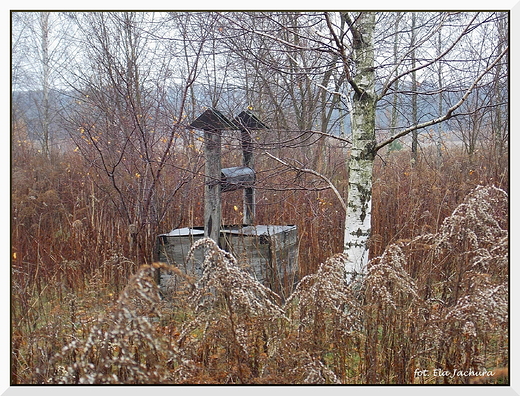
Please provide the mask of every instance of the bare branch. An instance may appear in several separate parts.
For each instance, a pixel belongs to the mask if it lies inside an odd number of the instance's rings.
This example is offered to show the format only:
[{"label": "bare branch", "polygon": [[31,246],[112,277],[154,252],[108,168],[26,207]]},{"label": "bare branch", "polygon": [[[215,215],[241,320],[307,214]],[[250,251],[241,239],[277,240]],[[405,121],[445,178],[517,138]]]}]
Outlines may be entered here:
[{"label": "bare branch", "polygon": [[[336,44],[339,53],[341,57],[344,68],[345,75],[348,82],[354,90],[359,96],[362,96],[363,92],[355,82],[352,77],[349,67],[349,57],[346,52],[345,46],[338,36],[334,30],[331,22],[328,13],[325,13],[325,17],[328,28]],[[354,37],[359,34],[346,14],[345,18]]]},{"label": "bare branch", "polygon": [[496,65],[508,51],[510,47],[506,47],[502,53],[496,58],[494,62],[481,73],[475,80],[458,102],[450,108],[448,110],[443,116],[436,118],[420,124],[415,125],[405,129],[375,146],[375,152],[376,152],[385,146],[391,143],[397,139],[406,135],[413,131],[437,124],[447,120],[457,115],[458,114],[453,114],[466,100],[483,77],[492,69],[496,66]]},{"label": "bare branch", "polygon": [[330,134],[330,133],[314,130],[308,130],[310,131],[305,131],[313,134],[317,134],[322,136],[331,138],[346,143],[350,144],[353,143],[349,140],[340,136]]},{"label": "bare branch", "polygon": [[273,155],[268,152],[264,152],[264,154],[275,160],[285,166],[296,171],[301,172],[308,173],[318,177],[325,181],[333,191],[340,203],[345,212],[347,211],[347,206],[341,195],[330,179],[318,172],[311,169],[298,167],[290,164],[283,160]]},{"label": "bare branch", "polygon": [[[445,57],[455,46],[470,30],[470,28],[477,16],[475,15],[458,37],[454,41],[444,52],[435,58],[428,62],[420,65],[414,68],[407,70],[396,76],[385,84],[384,88],[379,96],[378,100],[385,96],[388,91],[393,84],[407,75],[427,67]],[[391,76],[395,72],[400,64],[400,61],[394,66],[394,70],[388,75]],[[407,54],[415,50],[417,46],[413,47]],[[420,43],[417,44],[420,45]]]}]

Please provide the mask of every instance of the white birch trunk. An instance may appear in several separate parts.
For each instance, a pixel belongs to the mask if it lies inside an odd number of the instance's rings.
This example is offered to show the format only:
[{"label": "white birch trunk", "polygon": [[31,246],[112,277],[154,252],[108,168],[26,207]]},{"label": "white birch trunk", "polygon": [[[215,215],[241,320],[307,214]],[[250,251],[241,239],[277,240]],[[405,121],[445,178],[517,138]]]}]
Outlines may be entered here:
[{"label": "white birch trunk", "polygon": [[351,282],[357,275],[363,275],[366,271],[369,252],[369,241],[371,226],[372,176],[376,142],[375,137],[375,112],[376,102],[374,89],[374,49],[373,34],[375,26],[375,14],[368,12],[362,14],[351,29],[353,33],[354,58],[356,70],[353,80],[355,90],[351,120],[352,124],[352,146],[349,164],[349,181],[344,243],[344,252],[348,257],[346,265],[347,282]]}]

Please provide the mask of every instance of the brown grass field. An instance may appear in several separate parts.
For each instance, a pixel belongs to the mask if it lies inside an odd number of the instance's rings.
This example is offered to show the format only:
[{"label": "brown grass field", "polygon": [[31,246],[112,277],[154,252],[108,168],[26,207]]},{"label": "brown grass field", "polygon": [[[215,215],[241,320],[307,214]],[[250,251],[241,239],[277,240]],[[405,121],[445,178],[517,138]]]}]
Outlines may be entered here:
[{"label": "brown grass field", "polygon": [[[300,280],[291,296],[282,303],[271,292],[239,269],[239,263],[206,239],[193,248],[206,250],[207,270],[198,284],[178,274],[181,287],[173,294],[161,297],[152,276],[155,268],[167,265],[154,262],[155,235],[176,228],[203,224],[201,167],[187,182],[185,171],[198,153],[178,158],[176,164],[163,175],[153,201],[148,201],[146,216],[138,216],[145,207],[140,198],[145,176],[120,176],[125,188],[116,196],[107,178],[74,150],[44,158],[29,144],[18,145],[14,138],[11,174],[11,384],[509,384],[509,166],[507,156],[494,155],[490,147],[469,156],[456,146],[444,149],[440,159],[434,149],[424,149],[413,166],[407,149],[380,154],[374,173],[371,258],[364,281],[345,286],[342,249],[344,213],[334,194],[310,176],[285,170],[265,156],[258,155],[257,223],[298,225]],[[346,196],[345,152],[331,144],[320,170]],[[223,217],[228,224],[241,223],[241,191],[228,193],[223,204]],[[120,214],[123,201],[137,219],[147,219],[136,225]],[[176,191],[173,199],[166,192]]]}]

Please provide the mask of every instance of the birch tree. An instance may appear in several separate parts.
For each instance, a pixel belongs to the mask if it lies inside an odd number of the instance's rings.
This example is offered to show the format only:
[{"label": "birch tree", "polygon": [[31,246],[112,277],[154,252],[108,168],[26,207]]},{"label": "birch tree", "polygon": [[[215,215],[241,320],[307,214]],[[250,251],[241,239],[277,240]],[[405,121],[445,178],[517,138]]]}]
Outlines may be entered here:
[{"label": "birch tree", "polygon": [[69,27],[69,23],[57,14],[48,12],[15,12],[12,16],[14,24],[12,45],[13,77],[13,86],[19,91],[13,97],[14,102],[20,102],[20,108],[31,108],[23,114],[24,120],[30,128],[32,137],[39,142],[40,150],[45,157],[50,158],[53,147],[59,143],[57,116],[59,106],[56,93],[59,89],[63,64],[69,55],[65,42],[65,33]]},{"label": "birch tree", "polygon": [[348,83],[352,86],[354,92],[352,100],[353,106],[351,118],[352,132],[352,145],[349,163],[349,174],[347,207],[344,236],[344,252],[348,254],[346,268],[348,276],[353,277],[358,273],[362,273],[368,259],[367,241],[370,235],[371,223],[372,183],[372,177],[375,154],[375,121],[376,107],[374,61],[374,47],[375,13],[366,13],[359,14],[354,21],[346,12],[342,17],[346,20],[352,35],[352,59],[355,64],[356,73],[351,77],[346,48],[331,28],[343,60]]},{"label": "birch tree", "polygon": [[[333,66],[335,74],[341,75],[344,83],[341,87],[319,86],[323,90],[340,96],[351,116],[351,148],[348,163],[349,174],[344,235],[344,251],[348,256],[346,267],[349,282],[365,271],[369,256],[369,241],[371,230],[372,185],[374,161],[379,150],[397,140],[412,133],[447,121],[468,111],[474,112],[479,109],[461,110],[463,106],[477,89],[491,78],[491,72],[504,62],[508,48],[506,44],[498,48],[489,36],[479,36],[476,32],[486,28],[506,15],[498,13],[454,13],[446,12],[421,14],[420,26],[412,26],[411,32],[396,25],[403,15],[385,12],[354,12],[330,13],[321,13],[322,22],[313,24],[313,29],[299,30],[295,23],[284,28],[293,31],[299,41],[290,41],[287,35],[282,37],[260,29],[250,29],[249,33],[269,39],[276,45],[285,46],[287,52],[292,53],[304,50],[316,54],[328,53],[338,62]],[[427,114],[417,114],[410,120],[392,121],[391,135],[383,140],[376,138],[377,114],[388,102],[389,97],[397,104],[399,96],[413,95],[414,101],[430,101],[439,112],[432,111]],[[471,41],[481,39],[487,50],[476,58],[474,54],[470,56],[464,49]],[[439,77],[439,65],[443,66],[443,81],[439,84],[414,84],[417,78]],[[292,73],[315,75],[321,73],[316,69],[305,68],[302,64],[293,66]],[[448,106],[435,106],[435,99],[442,100],[443,91],[452,98]],[[408,31],[411,43],[398,40],[395,35],[405,35]],[[443,37],[442,44],[435,43],[441,33]],[[420,18],[414,19],[414,25]]]},{"label": "birch tree", "polygon": [[[422,69],[427,68],[447,58],[465,36],[494,19],[494,15],[483,15],[481,20],[479,13],[468,15],[467,21],[451,39],[446,48],[441,54],[416,63],[415,52],[420,39],[416,37],[414,30],[411,53],[413,61],[412,66],[395,77],[390,76],[382,86],[380,94],[374,93],[375,79],[374,35],[376,24],[376,14],[369,12],[362,12],[351,17],[347,12],[341,16],[347,20],[352,39],[351,57],[354,68],[352,72],[347,57],[347,47],[339,38],[326,14],[331,33],[344,60],[344,69],[347,79],[353,90],[352,133],[352,147],[349,165],[349,185],[345,228],[344,251],[349,257],[345,268],[350,281],[358,274],[364,274],[368,262],[369,246],[373,164],[377,151],[398,138],[457,116],[457,111],[467,100],[479,85],[501,61],[508,49],[507,45],[500,53],[493,52],[483,68],[469,78],[466,86],[459,98],[445,113],[419,124],[415,116],[411,125],[382,142],[377,142],[375,132],[376,105],[392,88],[393,84],[406,77],[410,76],[414,84],[416,73]],[[449,15],[440,15],[439,22],[431,26],[422,39],[424,43],[440,28]]]}]

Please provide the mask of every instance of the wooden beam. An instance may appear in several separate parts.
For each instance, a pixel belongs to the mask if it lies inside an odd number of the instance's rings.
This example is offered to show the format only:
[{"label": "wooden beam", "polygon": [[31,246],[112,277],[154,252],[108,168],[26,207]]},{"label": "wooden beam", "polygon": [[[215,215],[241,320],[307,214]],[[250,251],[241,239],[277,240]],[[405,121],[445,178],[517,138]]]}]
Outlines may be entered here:
[{"label": "wooden beam", "polygon": [[[250,225],[254,224],[255,214],[255,191],[253,187],[245,187],[243,195],[243,225]],[[241,135],[243,154],[243,165],[248,167],[254,170],[253,154],[253,150],[252,135],[250,130],[243,128],[241,131]]]},{"label": "wooden beam", "polygon": [[218,244],[219,242],[221,219],[221,186],[220,182],[221,174],[221,130],[204,130],[205,171],[204,205],[204,228],[205,236],[211,238]]},{"label": "wooden beam", "polygon": [[[241,131],[241,139],[243,155],[243,165],[248,167],[254,170],[253,151],[253,145],[252,130],[267,129],[270,128],[260,120],[252,113],[247,110],[241,112],[232,122],[239,127]],[[243,210],[244,214],[243,221],[244,225],[250,225],[254,224],[255,214],[255,191],[253,187],[247,187],[244,189],[243,200]]]}]

